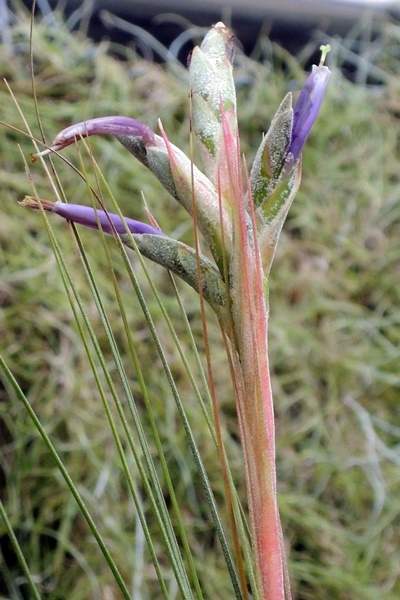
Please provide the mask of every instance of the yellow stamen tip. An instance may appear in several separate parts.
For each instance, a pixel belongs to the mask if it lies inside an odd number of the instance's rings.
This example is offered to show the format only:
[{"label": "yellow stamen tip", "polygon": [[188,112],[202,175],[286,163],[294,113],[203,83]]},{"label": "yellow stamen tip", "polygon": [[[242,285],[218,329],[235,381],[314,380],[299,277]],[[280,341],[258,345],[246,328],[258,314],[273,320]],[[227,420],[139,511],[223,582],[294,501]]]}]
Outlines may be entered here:
[{"label": "yellow stamen tip", "polygon": [[323,66],[324,65],[327,54],[330,52],[331,48],[330,44],[325,44],[327,45],[321,45],[320,47],[321,55],[321,59],[319,65],[319,66]]}]

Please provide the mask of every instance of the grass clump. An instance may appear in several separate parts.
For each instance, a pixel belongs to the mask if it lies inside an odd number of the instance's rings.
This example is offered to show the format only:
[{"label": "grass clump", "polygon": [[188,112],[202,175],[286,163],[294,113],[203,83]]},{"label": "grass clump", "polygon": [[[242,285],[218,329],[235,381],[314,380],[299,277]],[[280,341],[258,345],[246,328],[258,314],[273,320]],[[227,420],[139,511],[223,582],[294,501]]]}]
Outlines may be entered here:
[{"label": "grass clump", "polygon": [[[287,221],[271,276],[270,348],[276,413],[279,497],[295,599],[396,599],[400,592],[400,569],[395,550],[399,536],[399,324],[400,206],[398,195],[397,61],[393,56],[391,43],[397,32],[382,25],[380,68],[383,82],[378,89],[352,84],[335,71],[321,114],[303,158],[303,184]],[[4,84],[0,89],[3,127],[0,135],[2,217],[0,221],[0,335],[1,353],[56,448],[107,545],[133,597],[158,598],[161,591],[138,518],[82,340],[42,220],[16,204],[34,185],[40,196],[53,198],[49,180],[40,168],[32,167],[26,178],[24,160],[32,151],[31,141],[13,128],[23,129],[21,118]],[[53,459],[7,379],[0,380],[0,408],[2,455],[1,486],[5,509],[42,598],[53,599],[119,598],[121,593]],[[51,31],[38,21],[34,26],[33,63],[40,114],[48,143],[63,126],[91,117],[117,113],[135,117],[155,128],[159,116],[172,141],[185,150],[188,146],[187,82],[163,67],[132,56],[123,63],[112,57],[106,44],[95,45],[80,34],[72,34],[61,24]],[[204,597],[232,598],[232,589],[199,478],[162,364],[120,254],[110,239],[104,247],[97,232],[85,232],[81,235],[153,457],[157,455],[156,442],[113,284],[115,277],[147,387],[165,458],[170,470]],[[91,150],[124,214],[144,219],[141,192],[163,230],[180,239],[190,236],[190,223],[141,165],[137,164],[116,141],[91,140]],[[227,523],[219,460],[205,418],[167,323],[136,255],[129,256],[185,407],[223,519]],[[302,73],[297,63],[287,63],[285,74],[270,65],[243,60],[238,72],[249,83],[238,91],[243,149],[250,155],[285,92]],[[39,137],[30,79],[29,20],[21,15],[10,30],[12,45],[0,47],[0,65],[35,136]],[[51,223],[120,398],[125,394],[95,299],[89,288],[74,237],[64,223]],[[242,463],[231,387],[219,332],[211,314],[209,332],[226,447],[239,496],[244,499]],[[202,372],[192,356],[192,345],[167,273],[150,264],[151,277],[159,291],[201,392],[205,395]],[[169,598],[179,597],[175,579],[132,453],[123,441],[127,463],[151,534]],[[0,527],[2,596],[13,598],[30,597],[4,525]],[[60,160],[56,170],[66,198],[88,204],[88,186]],[[197,297],[185,286],[177,284],[204,363]],[[79,169],[84,164],[94,188],[98,183],[91,159],[72,148],[64,153]],[[155,461],[167,506],[175,519],[160,462]],[[124,441],[124,426],[111,403],[118,433]],[[114,271],[107,266],[108,251]],[[105,385],[106,400],[112,395]]]}]

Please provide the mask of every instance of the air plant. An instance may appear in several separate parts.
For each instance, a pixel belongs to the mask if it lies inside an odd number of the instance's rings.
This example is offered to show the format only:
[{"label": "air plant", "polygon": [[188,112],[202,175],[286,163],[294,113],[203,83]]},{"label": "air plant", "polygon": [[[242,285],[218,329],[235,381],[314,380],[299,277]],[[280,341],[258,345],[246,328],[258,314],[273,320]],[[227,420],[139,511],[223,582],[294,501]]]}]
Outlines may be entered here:
[{"label": "air plant", "polygon": [[[245,468],[251,539],[256,587],[253,593],[264,600],[287,600],[291,597],[284,545],[278,509],[275,461],[275,429],[268,359],[268,278],[280,232],[291,204],[300,185],[302,149],[320,108],[330,73],[323,64],[327,48],[323,48],[323,58],[319,66],[314,66],[293,110],[291,92],[285,96],[263,138],[249,174],[245,170],[241,153],[237,121],[235,88],[232,73],[234,43],[232,35],[223,23],[218,23],[209,31],[200,47],[194,49],[189,66],[191,97],[192,127],[202,157],[203,171],[168,139],[160,123],[160,136],[135,119],[119,116],[103,117],[82,122],[61,131],[50,147],[35,155],[33,159],[57,152],[87,136],[112,134],[156,176],[170,194],[192,215],[196,232],[194,248],[165,235],[155,224],[150,225],[94,208],[47,201],[28,195],[21,204],[29,208],[38,208],[53,212],[70,221],[118,235],[123,243],[178,275],[198,291],[216,312],[224,335],[231,368]],[[196,230],[201,233],[214,261],[202,254]]]}]

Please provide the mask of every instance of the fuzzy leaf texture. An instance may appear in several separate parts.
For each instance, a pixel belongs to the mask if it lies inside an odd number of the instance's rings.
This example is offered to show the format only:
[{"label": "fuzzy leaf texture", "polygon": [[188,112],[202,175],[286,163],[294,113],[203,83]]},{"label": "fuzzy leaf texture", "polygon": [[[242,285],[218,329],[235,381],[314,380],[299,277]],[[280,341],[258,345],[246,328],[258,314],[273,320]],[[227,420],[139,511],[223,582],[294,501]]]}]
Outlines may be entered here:
[{"label": "fuzzy leaf texture", "polygon": [[236,94],[232,70],[234,47],[233,37],[229,29],[225,27],[223,23],[217,23],[206,35],[200,47],[194,49],[191,58],[189,69],[192,106],[192,122],[193,128],[203,160],[203,169],[208,178],[217,186],[217,173],[219,162],[219,155],[222,145],[222,135],[221,110],[228,114],[236,115]]}]

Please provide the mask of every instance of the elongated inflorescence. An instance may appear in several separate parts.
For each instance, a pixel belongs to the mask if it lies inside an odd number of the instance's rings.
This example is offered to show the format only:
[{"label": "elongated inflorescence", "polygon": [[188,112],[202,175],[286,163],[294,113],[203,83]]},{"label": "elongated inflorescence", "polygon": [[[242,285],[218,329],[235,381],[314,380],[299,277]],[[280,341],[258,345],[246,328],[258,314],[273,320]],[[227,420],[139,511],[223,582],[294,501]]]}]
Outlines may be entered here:
[{"label": "elongated inflorescence", "polygon": [[[223,329],[231,341],[230,359],[233,369],[235,397],[244,458],[255,575],[254,595],[263,600],[290,600],[290,588],[276,494],[275,441],[275,425],[268,360],[268,277],[281,229],[300,184],[301,174],[301,152],[319,112],[330,75],[329,69],[322,65],[314,66],[293,110],[291,93],[284,98],[256,154],[249,177],[243,177],[236,108],[236,97],[232,71],[234,46],[231,34],[223,23],[217,23],[206,36],[200,47],[194,50],[190,68],[193,130],[203,162],[203,171],[194,165],[192,160],[170,142],[160,124],[161,135],[157,135],[145,123],[123,116],[113,116],[90,119],[66,128],[57,135],[51,146],[33,156],[33,160],[61,150],[83,138],[94,135],[113,135],[158,178],[164,187],[193,217],[214,259],[214,263],[199,251],[167,236],[154,226],[91,207],[41,200],[28,195],[21,205],[54,213],[69,221],[120,236],[120,241],[178,275],[203,295],[215,311]],[[247,582],[241,582],[247,598]]]}]

